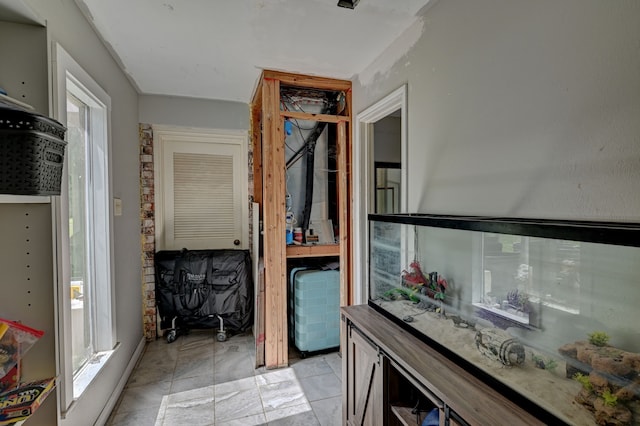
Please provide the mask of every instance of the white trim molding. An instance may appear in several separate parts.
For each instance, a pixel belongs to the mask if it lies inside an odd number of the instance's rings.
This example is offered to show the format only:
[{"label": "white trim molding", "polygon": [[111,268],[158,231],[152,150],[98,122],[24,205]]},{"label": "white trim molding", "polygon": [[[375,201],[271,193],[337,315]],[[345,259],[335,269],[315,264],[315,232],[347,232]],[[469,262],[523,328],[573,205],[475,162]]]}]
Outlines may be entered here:
[{"label": "white trim molding", "polygon": [[[71,91],[88,106],[93,127],[91,148],[87,150],[88,156],[89,173],[92,178],[90,182],[99,182],[100,191],[89,190],[88,204],[92,213],[88,219],[87,241],[91,241],[88,251],[92,266],[91,271],[92,293],[88,293],[87,300],[93,310],[91,324],[93,328],[91,337],[93,357],[112,351],[116,345],[116,327],[114,295],[115,289],[113,263],[113,245],[111,177],[111,138],[110,134],[111,120],[111,97],[58,43],[52,45],[52,107],[55,118],[63,124],[67,124],[67,92]],[[68,154],[65,159],[61,196],[52,199],[56,233],[55,239],[58,307],[56,312],[59,319],[56,334],[57,365],[59,376],[58,394],[60,398],[60,412],[62,417],[82,395],[73,392],[85,388],[99,373],[99,369],[89,368],[85,374],[74,374],[72,360],[73,352],[71,319],[72,311],[70,296],[71,270],[70,262],[68,188]],[[82,386],[75,384],[79,380],[83,382]]]},{"label": "white trim molding", "polygon": [[400,208],[401,212],[407,212],[408,193],[407,171],[408,158],[407,115],[407,84],[405,84],[356,115],[355,122],[355,138],[353,169],[353,174],[360,179],[353,179],[354,207],[354,258],[356,259],[354,267],[354,282],[358,284],[354,288],[354,304],[362,304],[367,303],[368,295],[368,269],[369,265],[368,252],[368,237],[367,214],[372,209],[373,191],[371,183],[373,179],[373,124],[400,109],[401,117],[401,185]]}]

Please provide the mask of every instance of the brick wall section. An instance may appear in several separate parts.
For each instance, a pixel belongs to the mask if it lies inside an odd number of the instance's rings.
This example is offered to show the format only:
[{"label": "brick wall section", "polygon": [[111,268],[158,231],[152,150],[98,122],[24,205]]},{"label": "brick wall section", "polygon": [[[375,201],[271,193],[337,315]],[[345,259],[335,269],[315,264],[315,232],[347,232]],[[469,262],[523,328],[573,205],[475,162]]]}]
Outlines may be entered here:
[{"label": "brick wall section", "polygon": [[157,338],[154,262],[155,244],[154,184],[153,143],[153,133],[151,125],[145,124],[139,124],[140,162],[140,199],[141,203],[140,216],[141,223],[142,269],[142,298],[143,304],[142,308],[145,337],[148,342]]},{"label": "brick wall section", "polygon": [[253,145],[251,142],[251,136],[249,136],[248,143],[248,202],[249,220],[248,224],[249,228],[249,243],[248,247],[250,248],[252,259],[255,254],[253,252],[253,238],[254,238],[252,225],[253,221],[253,204],[254,200],[253,161],[254,154],[253,151]]}]

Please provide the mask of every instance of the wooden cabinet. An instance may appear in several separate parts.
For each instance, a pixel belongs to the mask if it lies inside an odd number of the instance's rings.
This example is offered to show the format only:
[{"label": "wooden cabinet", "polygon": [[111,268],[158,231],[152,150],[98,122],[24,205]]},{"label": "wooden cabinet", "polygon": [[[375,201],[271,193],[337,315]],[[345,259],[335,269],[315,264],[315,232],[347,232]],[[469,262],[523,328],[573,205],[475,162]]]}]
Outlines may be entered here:
[{"label": "wooden cabinet", "polygon": [[431,410],[436,409],[441,413],[442,425],[444,425],[444,415],[443,404],[409,375],[392,359],[384,354],[378,346],[363,333],[354,323],[343,318],[343,332],[347,339],[342,352],[344,378],[343,383],[344,389],[343,404],[344,424],[351,426],[373,426],[384,424],[397,426],[420,425]]},{"label": "wooden cabinet", "polygon": [[387,417],[389,425],[405,426],[412,425],[422,425],[425,418],[429,415],[433,416],[432,410],[438,414],[436,416],[439,420],[439,425],[443,425],[447,424],[444,420],[448,418],[444,409],[444,404],[420,383],[416,380],[393,360],[388,359],[386,363],[387,368],[385,373],[387,394],[387,398],[389,410]]},{"label": "wooden cabinet", "polygon": [[357,329],[350,324],[344,332],[348,335],[346,346],[343,350],[343,361],[348,367],[342,370],[347,372],[346,383],[348,384],[345,398],[344,409],[346,413],[346,425],[375,425],[377,420],[383,417],[383,405],[379,403],[383,398],[383,363],[386,361],[376,345],[372,342]]},{"label": "wooden cabinet", "polygon": [[543,425],[544,423],[454,362],[439,352],[366,305],[342,307],[343,347],[348,348],[343,353],[343,423],[349,425],[422,425],[425,417],[434,409],[438,414],[437,424],[441,426],[492,425]]},{"label": "wooden cabinet", "polygon": [[[340,259],[341,306],[351,304],[351,290],[349,286],[350,262],[350,207],[349,184],[351,101],[351,81],[340,80],[264,70],[259,80],[251,105],[251,134],[253,153],[254,201],[259,204],[262,223],[262,249],[265,272],[265,300],[264,309],[258,308],[257,316],[264,315],[265,364],[267,368],[288,366],[287,297],[287,259],[331,257]],[[332,157],[335,161],[335,174],[329,189],[333,224],[339,227],[338,237],[335,244],[292,246],[286,244],[286,183],[287,158],[291,153],[285,142],[285,120],[324,123],[332,141],[331,146],[335,153]],[[284,100],[290,90],[311,91],[342,95],[341,108],[327,113],[311,113],[284,108]]]}]

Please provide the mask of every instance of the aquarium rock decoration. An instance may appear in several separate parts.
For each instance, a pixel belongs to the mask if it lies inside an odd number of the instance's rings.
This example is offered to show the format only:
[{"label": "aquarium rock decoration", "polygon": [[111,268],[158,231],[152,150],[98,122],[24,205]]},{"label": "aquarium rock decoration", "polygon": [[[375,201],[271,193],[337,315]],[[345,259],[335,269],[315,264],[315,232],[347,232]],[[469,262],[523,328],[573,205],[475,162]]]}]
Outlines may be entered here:
[{"label": "aquarium rock decoration", "polygon": [[466,328],[471,330],[475,330],[475,328],[476,322],[456,315],[446,315],[447,319],[451,319],[453,322],[455,327],[460,328]]},{"label": "aquarium rock decoration", "polygon": [[525,349],[521,343],[503,330],[492,328],[477,331],[475,338],[475,342],[478,349],[483,355],[500,362],[506,366],[517,366],[523,364],[525,360]]},{"label": "aquarium rock decoration", "polygon": [[640,413],[640,354],[625,351],[607,344],[609,336],[600,332],[589,335],[589,341],[577,341],[560,347],[558,351],[566,359],[566,377],[579,381],[582,385],[580,392],[576,395],[575,400],[593,412],[597,425],[627,425],[634,424],[634,413]]}]

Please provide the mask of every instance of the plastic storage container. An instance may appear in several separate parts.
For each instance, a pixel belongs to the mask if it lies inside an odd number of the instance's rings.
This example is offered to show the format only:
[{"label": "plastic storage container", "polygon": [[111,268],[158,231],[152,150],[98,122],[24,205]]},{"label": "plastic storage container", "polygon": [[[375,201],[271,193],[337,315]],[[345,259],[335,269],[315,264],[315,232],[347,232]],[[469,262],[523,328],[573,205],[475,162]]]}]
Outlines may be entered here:
[{"label": "plastic storage container", "polygon": [[289,274],[288,288],[289,298],[288,306],[289,324],[289,334],[291,341],[295,341],[295,301],[294,288],[295,278],[298,273],[309,269],[309,267],[304,266],[292,268]]},{"label": "plastic storage container", "polygon": [[304,357],[306,352],[320,351],[340,346],[339,320],[340,290],[340,273],[336,270],[307,270],[296,272],[294,280],[294,343]]},{"label": "plastic storage container", "polygon": [[64,138],[66,130],[62,124],[46,116],[0,101],[0,193],[4,194],[25,195],[60,195],[61,182],[66,142]]}]

